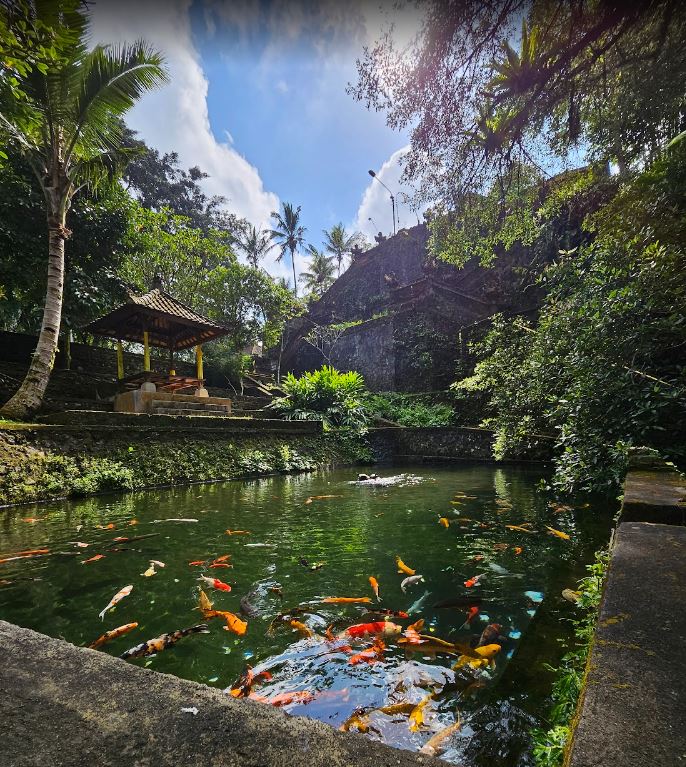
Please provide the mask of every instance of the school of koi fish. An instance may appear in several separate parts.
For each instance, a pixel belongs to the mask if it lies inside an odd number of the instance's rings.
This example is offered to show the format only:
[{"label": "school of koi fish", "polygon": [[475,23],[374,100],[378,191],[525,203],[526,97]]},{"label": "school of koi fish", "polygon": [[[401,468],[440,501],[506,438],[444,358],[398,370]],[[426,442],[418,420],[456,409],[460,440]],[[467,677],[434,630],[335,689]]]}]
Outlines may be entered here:
[{"label": "school of koi fish", "polygon": [[[240,572],[240,549],[273,546],[255,539],[250,529],[226,529],[217,543],[226,553],[184,561],[187,582],[195,581],[194,599],[199,618],[198,623],[151,638],[140,637],[139,619],[106,629],[85,646],[98,651],[123,636],[138,634],[141,641],[118,655],[123,659],[150,658],[198,635],[214,632],[216,627],[241,639],[250,637],[252,619],[261,618],[253,630],[264,631],[267,637],[292,634],[294,647],[306,657],[324,663],[333,659],[361,670],[388,665],[390,651],[403,653],[407,659],[428,659],[439,666],[442,673],[417,680],[412,689],[424,689],[420,700],[403,697],[404,685],[399,683],[384,705],[358,705],[339,727],[341,731],[366,733],[383,740],[384,722],[405,723],[409,732],[427,736],[419,749],[424,754],[441,756],[464,723],[458,710],[447,724],[444,716],[437,716],[437,707],[446,696],[465,699],[489,681],[501,657],[509,653],[520,633],[489,619],[479,587],[491,578],[522,578],[492,560],[483,565],[484,555],[475,553],[471,560],[474,570],[463,574],[453,596],[428,603],[432,591],[440,590],[434,580],[421,574],[421,564],[400,551],[389,555],[395,565],[394,594],[408,595],[408,605],[398,604],[396,595],[388,605],[384,592],[390,578],[372,572],[350,586],[352,594],[318,595],[317,573],[328,566],[326,562],[295,558],[293,566],[313,573],[311,598],[288,607],[289,591],[285,576],[260,588],[260,596],[269,598],[275,610],[270,616],[254,604],[257,589],[247,591]],[[351,699],[350,689],[326,690],[283,689],[283,680],[271,690],[280,659],[266,658],[259,664],[245,664],[242,673],[224,692],[235,700],[247,698],[279,707],[305,706],[318,700]],[[526,549],[526,537],[546,534],[563,546],[572,539],[568,533],[546,525],[543,529],[535,529],[531,521],[501,523],[503,537],[511,538],[493,544],[494,555],[506,551],[518,558]],[[149,559],[139,579],[121,587],[98,614],[101,622],[111,621],[118,606],[135,591],[146,590],[149,580],[171,571],[161,559]],[[77,561],[91,569],[126,544],[155,537],[158,533],[138,535],[124,534],[140,523],[134,518],[122,523],[96,526],[101,530],[118,532],[98,552]],[[484,523],[460,514],[459,506],[477,497],[458,491],[450,501],[455,508],[450,516],[438,515],[425,523],[439,525],[445,536],[458,535],[467,526],[485,527]],[[442,611],[451,618],[452,626],[441,638],[423,616],[427,609]],[[50,548],[36,548],[0,555],[0,564],[51,555]],[[522,591],[532,615],[544,596],[538,591]],[[303,505],[338,502],[339,494],[308,496]],[[150,520],[151,525],[198,523],[191,517]],[[242,594],[237,612],[229,611],[223,601],[237,590]],[[76,551],[91,548],[90,541],[69,541]],[[40,516],[21,520],[33,526],[41,522]],[[410,593],[421,586],[425,593],[416,599]],[[339,613],[331,620],[333,610]]]}]

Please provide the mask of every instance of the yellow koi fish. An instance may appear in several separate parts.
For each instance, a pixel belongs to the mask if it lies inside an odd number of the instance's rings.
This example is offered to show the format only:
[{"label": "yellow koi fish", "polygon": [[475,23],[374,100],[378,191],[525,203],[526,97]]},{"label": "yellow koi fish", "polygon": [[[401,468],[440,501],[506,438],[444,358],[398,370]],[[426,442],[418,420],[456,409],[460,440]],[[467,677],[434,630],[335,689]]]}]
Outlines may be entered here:
[{"label": "yellow koi fish", "polygon": [[[511,530],[521,532],[533,534],[537,532],[534,530],[528,529],[528,527],[524,525],[512,525],[508,524],[504,527]],[[527,525],[530,523],[526,523]]]},{"label": "yellow koi fish", "polygon": [[546,529],[550,532],[549,533],[561,539],[566,540],[570,540],[570,536],[563,532],[555,529],[546,525]]},{"label": "yellow koi fish", "polygon": [[426,706],[433,698],[433,693],[429,693],[417,704],[410,714],[408,722],[409,722],[409,727],[412,732],[417,732],[424,723],[424,709]]},{"label": "yellow koi fish", "polygon": [[382,601],[379,595],[379,586],[378,582],[376,578],[372,576],[369,577],[369,582],[378,602]]},{"label": "yellow koi fish", "polygon": [[396,564],[398,568],[398,573],[403,573],[407,575],[412,576],[416,574],[416,570],[413,569],[406,565],[399,556],[396,556]]},{"label": "yellow koi fish", "polygon": [[301,636],[308,638],[313,637],[314,633],[310,628],[303,623],[297,620],[293,619],[288,623],[291,627],[298,631]]},{"label": "yellow koi fish", "polygon": [[443,744],[445,740],[460,729],[461,725],[461,721],[458,714],[458,720],[450,725],[440,730],[431,737],[419,750],[420,753],[432,756],[436,756],[444,749]]},{"label": "yellow koi fish", "polygon": [[439,524],[440,524],[446,528],[446,529],[449,528],[449,521],[446,517],[442,517],[440,518],[439,519]]},{"label": "yellow koi fish", "polygon": [[[489,665],[494,665],[494,658],[501,650],[500,644],[490,644],[484,646],[475,648],[470,655],[462,654],[452,668],[456,670],[467,664],[473,668],[478,668]],[[474,655],[478,656],[475,659]]]}]

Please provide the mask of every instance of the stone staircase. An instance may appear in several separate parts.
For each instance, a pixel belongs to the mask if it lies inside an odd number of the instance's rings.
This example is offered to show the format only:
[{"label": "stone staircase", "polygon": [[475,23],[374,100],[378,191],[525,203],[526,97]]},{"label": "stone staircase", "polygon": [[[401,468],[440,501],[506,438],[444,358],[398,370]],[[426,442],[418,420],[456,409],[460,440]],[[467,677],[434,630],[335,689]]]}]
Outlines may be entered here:
[{"label": "stone staircase", "polygon": [[227,416],[226,409],[222,406],[217,404],[209,403],[167,400],[153,400],[152,405],[152,415],[159,415],[189,416],[200,417],[223,417]]}]

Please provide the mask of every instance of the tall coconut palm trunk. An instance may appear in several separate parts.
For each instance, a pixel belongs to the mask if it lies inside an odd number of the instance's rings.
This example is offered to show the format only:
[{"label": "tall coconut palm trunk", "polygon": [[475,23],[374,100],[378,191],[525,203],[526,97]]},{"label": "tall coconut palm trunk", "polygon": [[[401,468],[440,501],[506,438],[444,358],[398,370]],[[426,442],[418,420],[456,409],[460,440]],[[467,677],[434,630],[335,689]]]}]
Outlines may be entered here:
[{"label": "tall coconut palm trunk", "polygon": [[49,244],[48,249],[48,267],[46,297],[41,328],[36,348],[28,371],[19,389],[14,395],[0,410],[0,414],[11,418],[24,419],[35,413],[41,406],[53,367],[58,346],[63,300],[65,255],[65,240],[70,233],[65,226],[65,214],[48,217]]},{"label": "tall coconut palm trunk", "polygon": [[297,299],[298,294],[297,287],[297,278],[295,260],[295,252],[291,250],[292,265],[294,280],[294,295]]}]

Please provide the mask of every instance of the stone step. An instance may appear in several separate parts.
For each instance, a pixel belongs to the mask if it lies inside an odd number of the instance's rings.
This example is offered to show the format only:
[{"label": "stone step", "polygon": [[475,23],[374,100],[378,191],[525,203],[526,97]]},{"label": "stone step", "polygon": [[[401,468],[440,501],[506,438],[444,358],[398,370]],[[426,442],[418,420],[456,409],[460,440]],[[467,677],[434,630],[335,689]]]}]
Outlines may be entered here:
[{"label": "stone step", "polygon": [[225,412],[225,408],[221,405],[213,403],[194,402],[190,401],[186,402],[183,401],[152,400],[152,408],[178,409],[191,410],[206,410],[218,412]]},{"label": "stone step", "polygon": [[205,417],[222,417],[228,415],[223,408],[221,411],[211,410],[185,409],[181,408],[170,408],[158,407],[153,409],[153,415],[171,415],[182,416]]}]

